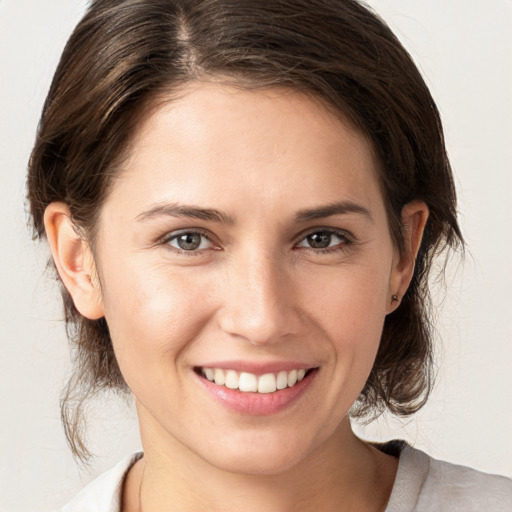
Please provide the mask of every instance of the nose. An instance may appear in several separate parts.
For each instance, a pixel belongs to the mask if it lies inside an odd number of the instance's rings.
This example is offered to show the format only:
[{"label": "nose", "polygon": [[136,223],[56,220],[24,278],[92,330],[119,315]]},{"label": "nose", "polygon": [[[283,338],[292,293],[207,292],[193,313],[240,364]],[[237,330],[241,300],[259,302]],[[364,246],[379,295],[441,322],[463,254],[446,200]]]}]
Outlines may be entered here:
[{"label": "nose", "polygon": [[295,302],[294,285],[292,277],[275,256],[260,254],[249,251],[230,263],[225,281],[222,288],[222,306],[218,312],[218,316],[221,329],[229,334],[246,340],[255,345],[263,345],[282,341],[286,336],[296,333],[300,322],[300,318]]}]

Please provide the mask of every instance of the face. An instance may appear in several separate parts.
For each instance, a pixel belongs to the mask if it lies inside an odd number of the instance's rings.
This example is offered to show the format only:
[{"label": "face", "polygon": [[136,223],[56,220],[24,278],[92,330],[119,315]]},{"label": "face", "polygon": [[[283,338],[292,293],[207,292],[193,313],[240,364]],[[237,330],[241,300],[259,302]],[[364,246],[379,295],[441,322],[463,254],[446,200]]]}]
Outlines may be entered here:
[{"label": "face", "polygon": [[288,469],[329,444],[332,438],[348,428],[347,412],[363,388],[375,358],[385,317],[402,278],[390,235],[374,159],[367,139],[311,99],[290,91],[244,91],[213,84],[190,84],[180,99],[161,105],[138,130],[127,159],[101,212],[95,258],[100,284],[101,307],[106,318],[122,373],[136,398],[144,440],[155,447],[175,446],[220,468],[249,473],[272,473]]}]

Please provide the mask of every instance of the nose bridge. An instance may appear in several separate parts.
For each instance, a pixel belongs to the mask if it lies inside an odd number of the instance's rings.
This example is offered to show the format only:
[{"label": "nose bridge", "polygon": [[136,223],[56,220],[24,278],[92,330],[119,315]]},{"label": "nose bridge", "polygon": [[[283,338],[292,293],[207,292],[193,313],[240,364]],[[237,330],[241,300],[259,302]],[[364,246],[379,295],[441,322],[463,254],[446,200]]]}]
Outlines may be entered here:
[{"label": "nose bridge", "polygon": [[262,344],[275,342],[293,331],[293,311],[291,283],[279,257],[270,251],[249,245],[246,249],[236,256],[230,264],[227,286],[223,295],[223,302],[221,320],[223,329],[230,334],[242,337],[254,344]]}]

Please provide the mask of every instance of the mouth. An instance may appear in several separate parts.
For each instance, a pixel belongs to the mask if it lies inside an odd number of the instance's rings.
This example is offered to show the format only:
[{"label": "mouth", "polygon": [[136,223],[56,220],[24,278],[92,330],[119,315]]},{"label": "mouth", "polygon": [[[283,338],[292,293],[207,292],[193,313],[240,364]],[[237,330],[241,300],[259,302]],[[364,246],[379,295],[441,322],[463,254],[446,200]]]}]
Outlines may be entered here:
[{"label": "mouth", "polygon": [[199,376],[218,386],[244,393],[271,394],[291,388],[295,387],[319,368],[298,368],[290,370],[283,370],[272,373],[266,373],[259,375],[248,372],[240,372],[233,369],[198,367],[193,369]]},{"label": "mouth", "polygon": [[305,400],[315,400],[311,390],[317,389],[314,383],[321,367],[302,362],[284,361],[275,361],[259,362],[244,360],[233,360],[213,363],[193,367],[193,372],[204,391],[218,403],[230,410],[242,415],[263,416],[284,413],[294,405]]}]

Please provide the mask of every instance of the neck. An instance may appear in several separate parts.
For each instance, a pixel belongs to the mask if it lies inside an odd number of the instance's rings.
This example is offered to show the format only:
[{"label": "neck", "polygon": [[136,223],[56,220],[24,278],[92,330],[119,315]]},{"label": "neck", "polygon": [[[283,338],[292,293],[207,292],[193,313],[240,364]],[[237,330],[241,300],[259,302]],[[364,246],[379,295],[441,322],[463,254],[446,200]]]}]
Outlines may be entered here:
[{"label": "neck", "polygon": [[215,467],[178,442],[163,449],[152,442],[155,438],[154,434],[146,436],[143,428],[141,432],[145,455],[130,472],[125,483],[123,512],[152,512],[170,509],[188,511],[205,509],[215,512],[239,512],[287,511],[302,512],[314,511],[339,512],[351,510],[378,512],[384,510],[390,494],[397,468],[397,460],[381,453],[361,441],[352,433],[347,419],[327,441],[290,469],[276,474],[252,475],[234,473]]}]

